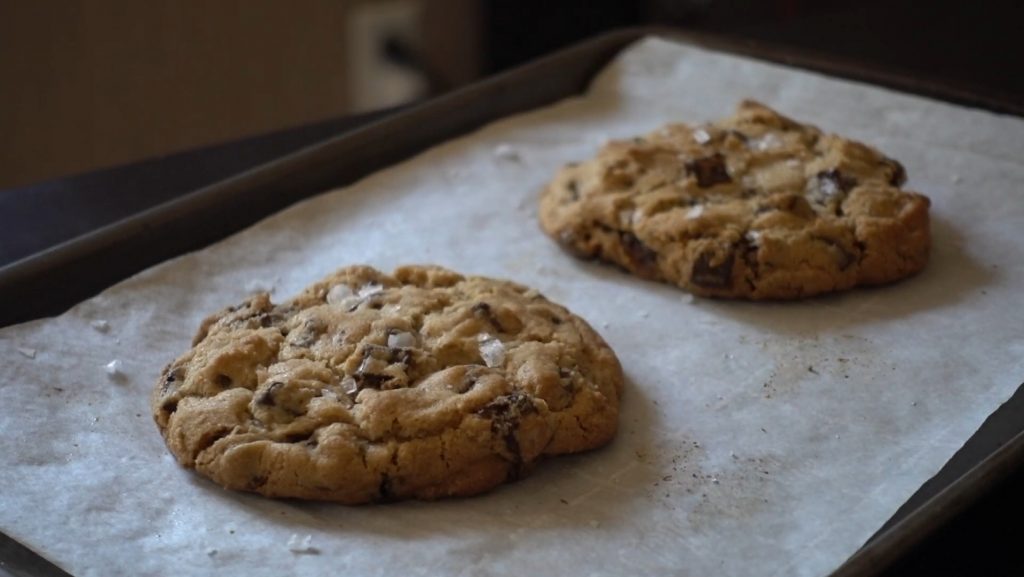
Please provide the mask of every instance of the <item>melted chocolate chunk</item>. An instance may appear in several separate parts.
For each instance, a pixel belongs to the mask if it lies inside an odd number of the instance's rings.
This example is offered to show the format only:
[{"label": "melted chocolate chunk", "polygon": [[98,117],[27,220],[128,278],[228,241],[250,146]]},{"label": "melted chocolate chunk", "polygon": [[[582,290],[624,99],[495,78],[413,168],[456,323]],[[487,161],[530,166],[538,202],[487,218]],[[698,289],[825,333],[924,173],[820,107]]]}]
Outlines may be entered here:
[{"label": "melted chocolate chunk", "polygon": [[353,376],[353,378],[356,382],[359,390],[366,388],[379,389],[386,383],[392,379],[391,375],[381,374],[356,372]]},{"label": "melted chocolate chunk", "polygon": [[521,453],[516,434],[520,418],[525,415],[536,412],[536,408],[528,396],[518,392],[514,392],[507,395],[496,398],[477,413],[483,417],[491,419],[491,431],[504,440],[507,450],[517,461],[521,461]]},{"label": "melted chocolate chunk", "polygon": [[687,173],[696,177],[698,186],[702,188],[707,188],[718,184],[731,182],[731,178],[727,169],[724,156],[720,152],[713,155],[693,160],[685,164]]},{"label": "melted chocolate chunk", "polygon": [[723,262],[717,265],[711,265],[712,256],[708,253],[703,253],[698,258],[694,264],[691,271],[691,282],[700,287],[707,288],[729,288],[732,284],[732,272],[735,256],[734,254],[730,254]]},{"label": "melted chocolate chunk", "polygon": [[624,231],[619,233],[621,242],[625,253],[636,273],[641,276],[649,278],[655,278],[659,275],[658,262],[658,255],[641,241],[633,233]]}]

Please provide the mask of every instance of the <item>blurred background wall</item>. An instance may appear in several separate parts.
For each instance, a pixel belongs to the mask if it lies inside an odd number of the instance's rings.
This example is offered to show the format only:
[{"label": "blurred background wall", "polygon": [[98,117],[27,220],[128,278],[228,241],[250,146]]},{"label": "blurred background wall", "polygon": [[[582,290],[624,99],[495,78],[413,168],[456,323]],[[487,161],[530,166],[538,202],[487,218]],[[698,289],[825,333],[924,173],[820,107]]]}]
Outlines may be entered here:
[{"label": "blurred background wall", "polygon": [[1000,0],[949,3],[933,2],[806,0],[301,0],[289,2],[274,0],[3,0],[0,11],[0,189],[110,166],[405,102],[444,91],[609,29],[640,24],[664,24],[718,32],[887,65],[920,76],[940,76],[990,91],[1024,91],[1016,3]]}]

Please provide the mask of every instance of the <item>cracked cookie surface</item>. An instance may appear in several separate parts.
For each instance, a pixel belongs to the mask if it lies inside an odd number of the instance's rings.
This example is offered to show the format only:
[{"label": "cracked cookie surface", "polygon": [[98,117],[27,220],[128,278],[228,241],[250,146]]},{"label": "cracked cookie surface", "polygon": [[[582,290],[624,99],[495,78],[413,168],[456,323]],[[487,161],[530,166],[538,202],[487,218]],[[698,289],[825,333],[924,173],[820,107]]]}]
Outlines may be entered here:
[{"label": "cracked cookie surface", "polygon": [[623,374],[613,350],[583,320],[533,290],[510,282],[461,275],[439,267],[407,266],[387,275],[365,265],[341,269],[285,303],[276,305],[262,292],[203,321],[190,350],[165,368],[152,394],[153,416],[169,448],[183,466],[193,468],[227,488],[260,493],[267,496],[338,501],[351,504],[409,498],[429,499],[477,494],[526,474],[542,457],[582,451],[605,445],[615,435]]},{"label": "cracked cookie surface", "polygon": [[640,277],[671,283],[700,296],[754,299],[795,299],[867,285],[889,283],[917,273],[927,264],[930,243],[928,197],[900,189],[907,176],[900,163],[865,145],[792,120],[760,104],[744,100],[732,117],[698,127],[672,123],[642,138],[609,142],[592,161],[565,166],[542,193],[539,215],[543,230],[575,255],[611,262]]}]

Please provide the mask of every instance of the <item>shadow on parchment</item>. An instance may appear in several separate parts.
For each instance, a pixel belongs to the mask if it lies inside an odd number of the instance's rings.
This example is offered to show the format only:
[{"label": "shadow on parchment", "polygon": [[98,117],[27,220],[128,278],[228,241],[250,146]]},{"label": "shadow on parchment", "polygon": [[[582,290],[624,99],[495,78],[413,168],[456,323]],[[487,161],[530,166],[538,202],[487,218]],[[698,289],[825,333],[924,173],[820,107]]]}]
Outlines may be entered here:
[{"label": "shadow on parchment", "polygon": [[[403,542],[434,539],[443,536],[458,539],[465,554],[509,548],[509,538],[525,531],[534,534],[548,530],[614,528],[632,513],[637,499],[650,498],[648,488],[664,475],[661,465],[646,458],[653,450],[652,434],[659,422],[655,405],[627,375],[620,406],[618,434],[610,445],[590,452],[548,458],[537,466],[529,476],[476,497],[447,499],[430,502],[407,501],[395,503],[348,506],[331,503],[268,499],[255,495],[226,491],[198,475],[192,475],[193,482],[212,498],[249,510],[275,525],[298,534],[313,532]],[[314,541],[313,546],[322,548],[326,543]]]}]

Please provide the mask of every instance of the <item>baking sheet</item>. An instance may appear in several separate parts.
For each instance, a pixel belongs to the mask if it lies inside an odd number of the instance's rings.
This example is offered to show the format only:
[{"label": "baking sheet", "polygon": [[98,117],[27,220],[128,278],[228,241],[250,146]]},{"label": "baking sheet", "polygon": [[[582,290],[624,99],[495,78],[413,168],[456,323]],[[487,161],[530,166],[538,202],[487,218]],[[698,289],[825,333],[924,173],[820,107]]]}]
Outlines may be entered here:
[{"label": "baking sheet", "polygon": [[[182,257],[131,278],[60,317],[0,330],[3,406],[0,424],[0,528],[77,575],[136,574],[273,574],[298,571],[348,571],[357,574],[636,574],[822,575],[838,566],[953,454],[992,410],[1012,393],[1024,373],[1023,313],[1015,305],[1024,286],[1024,245],[1014,231],[1024,217],[1023,121],[652,39],[632,46],[603,71],[585,96],[492,125],[354,185],[298,205],[202,252]],[[467,272],[510,278],[532,285],[587,318],[617,350],[629,376],[618,441],[604,451],[546,462],[532,477],[476,499],[363,507],[281,502],[227,492],[174,465],[148,415],[148,391],[164,363],[184,351],[201,317],[266,286],[281,300],[338,266],[359,261],[386,269],[407,262],[435,262]],[[871,143],[906,164],[911,186],[933,197],[934,260],[924,274],[898,285],[795,304],[734,303],[690,299],[671,288],[634,279],[606,267],[571,260],[537,231],[535,195],[561,163],[589,157],[606,138],[643,133],[670,120],[706,120],[726,114],[743,97],[755,97],[791,115]],[[123,377],[111,378],[103,367],[116,358],[123,363]]]}]

